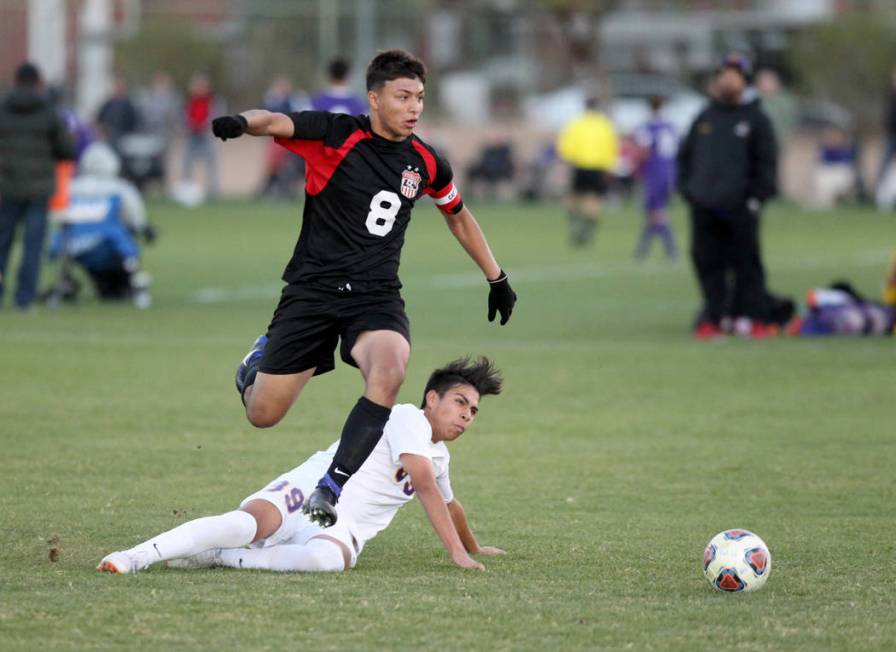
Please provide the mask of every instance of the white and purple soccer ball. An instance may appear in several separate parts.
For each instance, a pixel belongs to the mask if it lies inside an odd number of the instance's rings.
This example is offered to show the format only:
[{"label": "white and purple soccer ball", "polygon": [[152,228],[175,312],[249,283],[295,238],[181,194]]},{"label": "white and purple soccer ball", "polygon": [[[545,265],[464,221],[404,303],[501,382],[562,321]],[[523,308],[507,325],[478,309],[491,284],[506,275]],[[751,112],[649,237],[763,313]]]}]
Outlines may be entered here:
[{"label": "white and purple soccer ball", "polygon": [[712,538],[704,551],[703,566],[704,574],[713,587],[720,591],[730,592],[756,591],[764,585],[771,571],[772,561],[768,548],[761,538],[749,531],[741,529],[732,529],[721,532]]}]

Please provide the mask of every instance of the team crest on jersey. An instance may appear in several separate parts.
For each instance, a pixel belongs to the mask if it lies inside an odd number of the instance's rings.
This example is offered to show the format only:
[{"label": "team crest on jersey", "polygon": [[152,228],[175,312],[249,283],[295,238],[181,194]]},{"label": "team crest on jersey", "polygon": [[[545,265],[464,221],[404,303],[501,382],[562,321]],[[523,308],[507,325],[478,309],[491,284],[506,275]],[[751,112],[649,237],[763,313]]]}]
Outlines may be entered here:
[{"label": "team crest on jersey", "polygon": [[735,127],[735,135],[741,138],[745,138],[749,135],[750,131],[750,125],[748,121],[744,120],[738,123]]},{"label": "team crest on jersey", "polygon": [[420,183],[422,178],[416,168],[412,169],[409,165],[402,173],[401,185],[400,188],[402,195],[411,199],[415,198],[418,192]]}]

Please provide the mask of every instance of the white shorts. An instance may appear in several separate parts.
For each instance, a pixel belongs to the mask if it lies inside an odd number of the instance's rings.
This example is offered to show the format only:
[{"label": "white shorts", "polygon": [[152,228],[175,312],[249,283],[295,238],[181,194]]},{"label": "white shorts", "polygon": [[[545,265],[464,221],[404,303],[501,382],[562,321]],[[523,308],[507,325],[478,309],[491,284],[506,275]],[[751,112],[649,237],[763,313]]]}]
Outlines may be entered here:
[{"label": "white shorts", "polygon": [[268,547],[284,544],[294,544],[303,545],[316,536],[323,535],[337,540],[345,545],[351,554],[350,566],[354,568],[364,543],[355,534],[356,529],[350,517],[339,515],[336,524],[328,528],[322,528],[309,520],[302,510],[305,499],[315,488],[319,479],[325,474],[332,460],[333,452],[321,451],[313,455],[301,465],[281,475],[262,489],[245,498],[240,505],[241,509],[252,500],[264,500],[270,502],[280,511],[282,518],[281,526],[268,538],[254,543],[251,547]]}]

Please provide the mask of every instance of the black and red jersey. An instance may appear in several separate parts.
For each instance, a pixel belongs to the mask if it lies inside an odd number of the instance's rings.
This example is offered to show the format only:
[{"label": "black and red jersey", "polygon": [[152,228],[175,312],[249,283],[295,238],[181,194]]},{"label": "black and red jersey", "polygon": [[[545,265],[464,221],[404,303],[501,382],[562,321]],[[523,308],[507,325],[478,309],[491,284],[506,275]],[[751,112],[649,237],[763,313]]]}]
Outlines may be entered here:
[{"label": "black and red jersey", "polygon": [[442,212],[456,213],[462,209],[462,200],[454,185],[451,167],[434,149],[413,135],[401,142],[390,141],[373,133],[368,117],[305,111],[291,114],[295,129],[293,138],[276,138],[278,144],[303,157],[306,163],[306,199],[300,236],[282,279],[289,283],[310,283],[339,290],[370,291],[399,288],[398,271],[401,251],[414,204],[421,195],[431,195]]}]

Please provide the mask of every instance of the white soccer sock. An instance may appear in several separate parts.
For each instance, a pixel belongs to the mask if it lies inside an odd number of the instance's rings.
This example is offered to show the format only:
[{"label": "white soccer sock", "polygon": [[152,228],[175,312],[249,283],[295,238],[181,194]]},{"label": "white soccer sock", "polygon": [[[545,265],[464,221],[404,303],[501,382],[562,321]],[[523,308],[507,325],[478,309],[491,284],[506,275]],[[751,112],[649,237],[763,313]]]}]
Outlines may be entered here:
[{"label": "white soccer sock", "polygon": [[276,545],[268,548],[250,549],[222,550],[219,556],[220,565],[234,568],[267,570],[285,572],[293,571],[312,572],[332,572],[345,570],[345,563],[341,547],[333,541],[315,538],[303,545]]},{"label": "white soccer sock", "polygon": [[161,561],[188,557],[213,548],[236,548],[250,544],[256,535],[257,525],[255,518],[247,512],[236,510],[220,515],[200,518],[190,521],[139,544],[126,552],[137,556],[146,566]]}]

